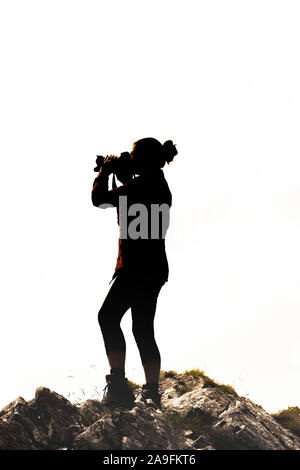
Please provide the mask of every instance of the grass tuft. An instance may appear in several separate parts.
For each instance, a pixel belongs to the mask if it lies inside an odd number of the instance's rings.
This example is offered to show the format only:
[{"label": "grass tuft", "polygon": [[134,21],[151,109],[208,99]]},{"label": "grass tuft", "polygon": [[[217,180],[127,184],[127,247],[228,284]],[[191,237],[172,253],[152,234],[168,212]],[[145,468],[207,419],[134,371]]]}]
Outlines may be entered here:
[{"label": "grass tuft", "polygon": [[140,388],[140,386],[134,382],[130,380],[128,380],[128,384],[131,388],[134,392],[135,391]]},{"label": "grass tuft", "polygon": [[211,387],[215,387],[223,391],[224,393],[237,395],[237,394],[234,388],[230,385],[225,384],[221,384],[217,382],[210,378],[210,377],[206,376],[204,371],[200,369],[192,369],[184,371],[183,375],[187,376],[191,376],[194,378],[201,378],[205,381],[207,385]]},{"label": "grass tuft", "polygon": [[175,371],[171,370],[167,371],[161,371],[161,378],[172,378],[177,376],[178,375]]},{"label": "grass tuft", "polygon": [[272,414],[272,417],[276,419],[277,422],[285,428],[292,432],[294,434],[298,436],[300,436],[300,409],[297,407],[288,407],[287,409],[279,411],[279,412]]}]

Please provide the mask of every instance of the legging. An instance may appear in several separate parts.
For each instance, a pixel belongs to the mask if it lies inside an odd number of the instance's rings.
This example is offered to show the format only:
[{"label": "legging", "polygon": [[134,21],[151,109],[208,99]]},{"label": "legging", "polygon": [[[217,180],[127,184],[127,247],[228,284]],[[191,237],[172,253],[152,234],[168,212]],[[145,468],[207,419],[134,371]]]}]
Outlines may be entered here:
[{"label": "legging", "polygon": [[107,356],[112,350],[126,351],[126,345],[124,336],[120,326],[121,320],[126,311],[131,307],[132,317],[132,330],[141,358],[142,364],[154,361],[160,361],[160,353],[155,340],[154,331],[154,319],[158,296],[163,283],[153,279],[133,278],[127,274],[121,273],[115,279],[106,297],[98,315],[98,320],[102,333]]}]

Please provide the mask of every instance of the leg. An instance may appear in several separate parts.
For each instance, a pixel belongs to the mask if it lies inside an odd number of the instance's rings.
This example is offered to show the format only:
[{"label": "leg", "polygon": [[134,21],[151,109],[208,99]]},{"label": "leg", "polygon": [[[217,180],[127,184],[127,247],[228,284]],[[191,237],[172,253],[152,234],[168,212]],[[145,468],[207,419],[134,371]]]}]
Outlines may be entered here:
[{"label": "leg", "polygon": [[159,351],[155,340],[154,331],[154,319],[159,291],[161,287],[145,286],[145,288],[138,290],[139,294],[134,299],[132,303],[133,332],[140,354],[142,362],[144,368],[146,384],[142,386],[142,399],[146,404],[161,409],[161,397],[159,391],[159,383],[161,359]]},{"label": "leg", "polygon": [[157,361],[145,363],[143,365],[145,376],[146,382],[147,384],[154,383],[158,383],[159,381],[160,374],[161,360]]},{"label": "leg", "polygon": [[131,308],[132,312],[132,329],[139,350],[142,363],[144,368],[146,383],[158,383],[159,379],[161,360],[159,349],[158,349],[154,334],[154,318],[156,310],[157,299],[160,289],[146,285],[137,289],[137,293],[134,297]]},{"label": "leg", "polygon": [[125,377],[125,363],[126,345],[123,333],[120,327],[120,323],[123,316],[130,306],[130,297],[127,280],[123,276],[118,276],[115,280],[99,312],[98,318],[104,341],[106,351],[111,370],[109,375],[105,375],[107,384],[104,390],[104,395],[102,400],[102,404],[109,407],[114,406],[131,407],[134,402],[135,396]]},{"label": "leg", "polygon": [[98,317],[99,324],[102,332],[105,348],[109,363],[111,369],[124,370],[126,351],[126,345],[124,336],[120,326],[121,319],[130,306],[130,298],[129,291],[126,280],[120,276],[115,279],[99,312]]},{"label": "leg", "polygon": [[125,367],[125,360],[126,354],[125,350],[113,350],[109,352],[108,351],[107,356],[110,367],[111,370],[116,369],[124,369]]}]

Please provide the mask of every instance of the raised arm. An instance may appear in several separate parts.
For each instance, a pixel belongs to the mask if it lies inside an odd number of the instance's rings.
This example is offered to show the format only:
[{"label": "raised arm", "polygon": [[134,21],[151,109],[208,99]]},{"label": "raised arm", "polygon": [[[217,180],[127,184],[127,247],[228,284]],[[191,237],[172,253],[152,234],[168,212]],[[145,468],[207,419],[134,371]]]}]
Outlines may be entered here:
[{"label": "raised arm", "polygon": [[108,201],[109,197],[109,193],[108,186],[109,173],[105,170],[104,166],[103,168],[101,168],[99,173],[94,181],[92,192],[91,196],[93,205],[97,207],[101,207],[101,205],[107,203],[112,204]]},{"label": "raised arm", "polygon": [[117,207],[119,202],[119,196],[126,193],[126,188],[124,185],[119,187],[111,190],[108,189],[108,185],[109,175],[111,174],[112,166],[110,163],[111,160],[108,158],[104,163],[99,173],[94,181],[94,183],[91,196],[93,205],[100,208]]}]

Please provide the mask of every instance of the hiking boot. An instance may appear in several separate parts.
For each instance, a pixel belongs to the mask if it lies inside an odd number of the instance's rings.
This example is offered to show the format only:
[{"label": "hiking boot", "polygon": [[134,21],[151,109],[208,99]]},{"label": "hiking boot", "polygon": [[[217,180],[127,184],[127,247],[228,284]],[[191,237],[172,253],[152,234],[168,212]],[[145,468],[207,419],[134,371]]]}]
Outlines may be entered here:
[{"label": "hiking boot", "polygon": [[159,384],[144,384],[142,387],[142,400],[146,405],[154,407],[156,409],[160,409],[161,411],[161,396],[159,392],[158,385]]},{"label": "hiking boot", "polygon": [[127,378],[116,376],[118,375],[106,375],[106,380],[107,384],[104,389],[103,399],[101,403],[108,406],[117,407],[131,408],[133,405],[135,400],[135,396],[130,386],[129,386]]}]

